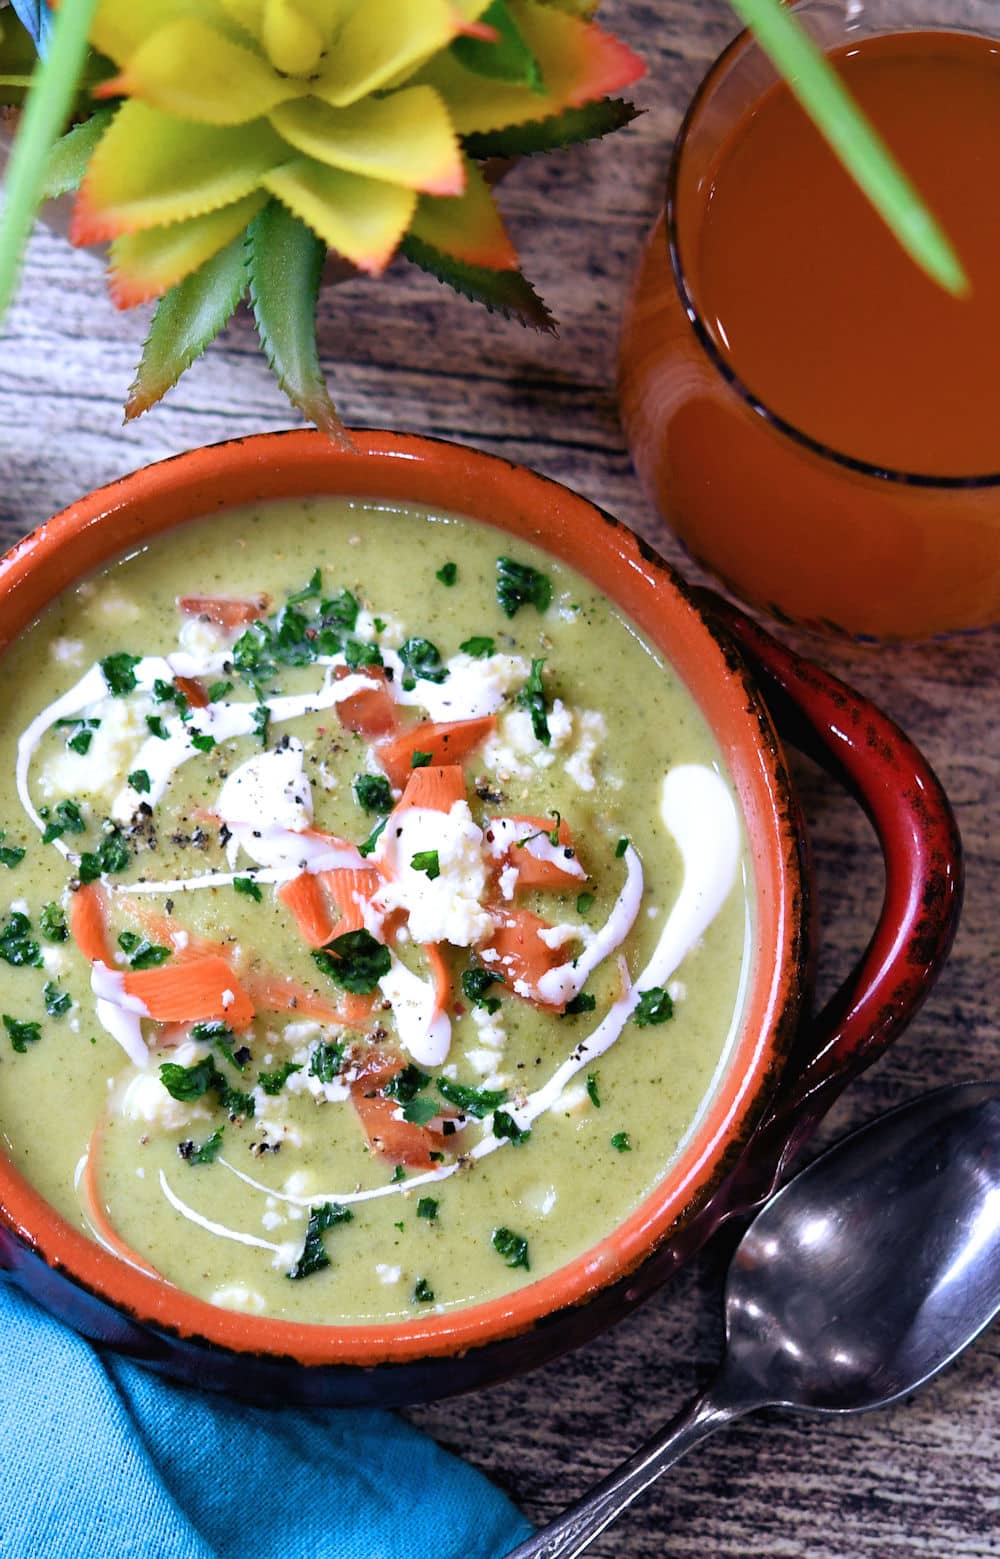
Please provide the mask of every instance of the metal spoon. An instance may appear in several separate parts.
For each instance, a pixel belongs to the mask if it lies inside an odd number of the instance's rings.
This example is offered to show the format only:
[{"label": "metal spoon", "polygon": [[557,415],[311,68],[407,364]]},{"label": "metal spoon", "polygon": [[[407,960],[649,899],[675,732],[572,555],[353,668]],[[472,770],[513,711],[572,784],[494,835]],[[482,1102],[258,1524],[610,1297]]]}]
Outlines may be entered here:
[{"label": "metal spoon", "polygon": [[725,1296],[727,1353],[713,1385],[576,1505],[508,1555],[508,1559],[569,1559],[584,1552],[593,1540],[691,1447],[739,1417],[771,1405],[839,1415],[887,1405],[921,1387],[963,1351],[1000,1312],[1000,1082],[954,1085],[920,1096],[845,1138],[795,1177],[761,1210],[743,1237],[730,1264]]}]

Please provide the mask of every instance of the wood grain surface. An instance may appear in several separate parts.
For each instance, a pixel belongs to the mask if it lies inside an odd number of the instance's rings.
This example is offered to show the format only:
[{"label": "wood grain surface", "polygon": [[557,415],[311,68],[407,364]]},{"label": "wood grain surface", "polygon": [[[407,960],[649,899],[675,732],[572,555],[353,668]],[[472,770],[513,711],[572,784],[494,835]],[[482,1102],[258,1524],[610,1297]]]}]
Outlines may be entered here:
[{"label": "wood grain surface", "polygon": [[[615,354],[620,311],[642,241],[658,209],[671,139],[703,69],[735,28],[723,0],[606,0],[604,20],[646,56],[650,71],[634,95],[646,112],[632,128],[596,146],[523,163],[504,182],[501,200],[529,274],[562,322],[558,341],[492,318],[402,264],[383,283],[351,282],[323,296],[322,353],[345,420],[469,441],[557,477],[617,514],[693,574],[647,502],[632,471],[615,411]],[[880,1416],[823,1421],[773,1414],[736,1428],[699,1450],[594,1546],[594,1556],[807,1556],[811,1559],[889,1559],[1000,1555],[1000,1332],[994,1331],[922,1396]],[[242,316],[157,411],[123,430],[120,409],[144,335],[144,311],[117,315],[107,299],[99,264],[41,232],[32,243],[20,298],[8,321],[0,377],[0,535],[8,543],[84,491],[142,464],[201,443],[287,425],[291,419]],[[888,709],[930,757],[954,802],[968,853],[968,885],[963,922],[951,961],[925,1009],[889,1057],[851,1089],[822,1133],[825,1140],[938,1082],[1000,1075],[995,812],[1000,765],[997,683],[1000,637],[996,632],[914,647],[872,650],[802,639],[795,642]],[[544,1521],[614,1465],[710,1378],[721,1351],[720,1286],[726,1253],[715,1247],[637,1314],[591,1346],[520,1381],[410,1413],[413,1420],[501,1482],[534,1520]],[[813,832],[824,928],[820,986],[830,990],[863,945],[880,902],[881,870],[870,829],[853,805],[814,769],[794,764]]]}]

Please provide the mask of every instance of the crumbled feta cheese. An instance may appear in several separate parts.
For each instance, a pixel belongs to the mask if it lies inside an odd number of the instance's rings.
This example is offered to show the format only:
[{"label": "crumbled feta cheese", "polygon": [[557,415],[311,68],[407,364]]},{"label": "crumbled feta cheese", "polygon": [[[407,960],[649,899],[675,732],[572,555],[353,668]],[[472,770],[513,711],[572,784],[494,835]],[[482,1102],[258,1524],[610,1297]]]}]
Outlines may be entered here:
[{"label": "crumbled feta cheese", "polygon": [[484,1007],[474,1006],[471,1011],[471,1017],[478,1030],[478,1038],[481,1043],[497,1050],[503,1050],[507,1042],[507,1034],[498,1013],[491,1013]]},{"label": "crumbled feta cheese", "polygon": [[[409,808],[381,835],[376,858],[391,878],[377,894],[375,905],[383,914],[396,907],[407,911],[412,939],[422,944],[445,941],[457,946],[470,946],[490,935],[494,920],[480,902],[486,891],[487,874],[482,845],[483,836],[465,801],[458,801],[447,814],[424,808]],[[439,874],[432,878],[427,872],[413,868],[413,857],[428,851],[437,851]]]},{"label": "crumbled feta cheese", "polygon": [[84,646],[82,641],[62,637],[54,640],[50,646],[50,653],[53,659],[60,663],[80,666],[83,662]]},{"label": "crumbled feta cheese", "polygon": [[[373,612],[363,608],[359,611],[353,634],[363,642],[376,642],[393,649],[398,649],[407,637],[405,625],[396,617],[390,614]],[[379,628],[376,622],[376,617],[383,626]]]},{"label": "crumbled feta cheese", "polygon": [[494,714],[501,709],[507,696],[522,686],[530,673],[529,664],[520,657],[502,654],[477,659],[467,654],[459,654],[446,661],[448,675],[440,684],[418,678],[414,690],[406,691],[402,688],[403,664],[390,652],[386,661],[394,666],[398,691],[394,695],[401,704],[423,707],[431,720],[470,719]]},{"label": "crumbled feta cheese", "polygon": [[552,1106],[552,1111],[556,1116],[571,1115],[579,1115],[585,1108],[589,1102],[589,1098],[585,1084],[581,1083],[575,1083],[566,1087]]},{"label": "crumbled feta cheese", "polygon": [[86,716],[100,721],[99,726],[92,728],[92,739],[86,755],[64,747],[41,765],[38,776],[39,789],[45,798],[101,794],[109,795],[118,791],[132,768],[138,751],[150,734],[144,719],[153,707],[147,698],[106,698],[88,708]]},{"label": "crumbled feta cheese", "polygon": [[[159,1076],[159,1068],[164,1055],[160,1053],[151,1058],[148,1066],[134,1070],[122,1089],[119,1106],[120,1113],[130,1120],[141,1121],[169,1130],[182,1129],[197,1120],[209,1119],[209,1113],[200,1101],[187,1102],[176,1100],[168,1093]],[[170,1060],[180,1066],[191,1066],[208,1053],[204,1047],[189,1041],[180,1045],[170,1053]]]},{"label": "crumbled feta cheese", "polygon": [[582,791],[593,791],[596,781],[592,765],[607,736],[606,720],[599,711],[585,710],[577,713],[575,721],[577,735],[574,749],[563,765],[566,774]]},{"label": "crumbled feta cheese", "polygon": [[250,1314],[263,1314],[266,1309],[265,1299],[258,1292],[240,1284],[228,1284],[218,1288],[210,1295],[210,1303],[220,1307]]},{"label": "crumbled feta cheese", "polygon": [[122,595],[115,590],[107,590],[99,595],[95,603],[96,609],[106,616],[118,622],[136,622],[143,616],[142,608],[135,602]]},{"label": "crumbled feta cheese", "polygon": [[178,638],[180,648],[196,659],[206,659],[230,646],[232,636],[226,630],[206,617],[197,617],[185,616],[180,627]]},{"label": "crumbled feta cheese", "polygon": [[68,955],[61,947],[46,946],[41,949],[41,953],[46,973],[55,976],[63,975],[71,966],[71,961]]},{"label": "crumbled feta cheese", "polygon": [[383,1284],[389,1285],[398,1283],[401,1279],[402,1271],[401,1266],[382,1263],[376,1263],[375,1268],[376,1273]]},{"label": "crumbled feta cheese", "polygon": [[552,949],[557,949],[573,941],[581,941],[585,944],[593,939],[594,933],[591,928],[583,924],[559,923],[550,927],[539,929],[538,934],[539,939],[547,946]]},{"label": "crumbled feta cheese", "polygon": [[500,872],[498,881],[502,896],[507,900],[513,900],[519,875],[519,869],[513,865],[509,865]]}]

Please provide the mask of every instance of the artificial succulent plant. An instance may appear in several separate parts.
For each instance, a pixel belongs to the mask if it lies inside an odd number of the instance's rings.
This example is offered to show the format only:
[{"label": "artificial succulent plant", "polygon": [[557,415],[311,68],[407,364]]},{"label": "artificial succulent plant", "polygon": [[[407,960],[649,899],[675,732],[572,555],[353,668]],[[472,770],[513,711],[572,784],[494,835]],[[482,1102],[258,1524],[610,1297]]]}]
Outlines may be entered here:
[{"label": "artificial succulent plant", "polygon": [[[99,0],[89,20],[82,117],[54,148],[45,193],[76,192],[70,237],[75,244],[107,243],[110,293],[120,308],[160,299],[125,413],[133,417],[157,401],[248,298],[267,358],[287,395],[307,416],[336,435],[339,426],[319,365],[315,336],[316,298],[328,252],[357,271],[379,276],[397,252],[473,299],[545,329],[551,316],[522,274],[481,163],[585,141],[627,123],[636,111],[611,95],[635,80],[645,67],[635,54],[594,22],[578,0]],[[54,35],[68,12],[88,0],[62,0]]]}]

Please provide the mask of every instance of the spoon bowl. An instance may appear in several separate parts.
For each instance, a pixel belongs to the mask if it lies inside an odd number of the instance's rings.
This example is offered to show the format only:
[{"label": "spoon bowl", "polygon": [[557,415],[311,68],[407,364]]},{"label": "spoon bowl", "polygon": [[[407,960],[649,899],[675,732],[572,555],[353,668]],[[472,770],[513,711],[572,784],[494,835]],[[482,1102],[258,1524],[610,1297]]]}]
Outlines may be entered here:
[{"label": "spoon bowl", "polygon": [[765,1403],[823,1412],[858,1412],[885,1405],[918,1388],[949,1363],[990,1323],[1000,1309],[1000,1083],[950,1086],[903,1105],[831,1148],[774,1196],[748,1229],[730,1266],[726,1291],[728,1381]]},{"label": "spoon bowl", "polygon": [[770,1405],[838,1415],[885,1406],[918,1389],[960,1354],[1000,1314],[1000,1081],[951,1085],[910,1101],[835,1144],[771,1198],[747,1229],[731,1262],[725,1291],[727,1354],[713,1386],[575,1506],[511,1553],[508,1559],[568,1559],[579,1554],[649,1486],[694,1445],[735,1419]]}]

